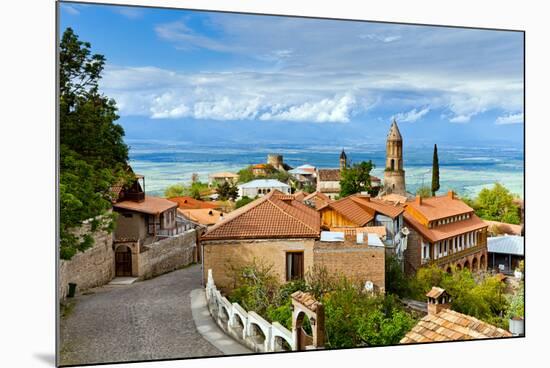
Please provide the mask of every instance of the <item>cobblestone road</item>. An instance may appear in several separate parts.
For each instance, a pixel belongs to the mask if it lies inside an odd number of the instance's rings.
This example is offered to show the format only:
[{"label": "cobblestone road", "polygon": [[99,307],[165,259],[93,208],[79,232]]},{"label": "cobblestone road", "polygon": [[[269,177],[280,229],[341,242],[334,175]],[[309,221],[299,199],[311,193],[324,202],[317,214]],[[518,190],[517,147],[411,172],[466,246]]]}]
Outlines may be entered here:
[{"label": "cobblestone road", "polygon": [[75,307],[66,318],[61,320],[61,361],[62,365],[192,357],[221,355],[220,351],[203,339],[196,329],[192,316],[190,302],[190,290],[200,287],[200,265],[193,266],[166,274],[153,279],[126,286],[107,286],[93,290],[93,294],[79,296],[75,298]]}]

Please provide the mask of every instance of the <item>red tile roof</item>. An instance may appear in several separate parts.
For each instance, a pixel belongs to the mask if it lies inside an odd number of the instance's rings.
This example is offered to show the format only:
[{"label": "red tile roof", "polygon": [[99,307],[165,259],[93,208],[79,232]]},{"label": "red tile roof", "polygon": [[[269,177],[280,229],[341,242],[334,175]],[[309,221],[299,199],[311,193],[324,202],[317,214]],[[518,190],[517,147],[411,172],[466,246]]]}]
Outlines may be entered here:
[{"label": "red tile roof", "polygon": [[224,214],[223,212],[208,208],[202,208],[198,209],[178,209],[179,213],[188,219],[196,223],[203,225],[212,225],[219,222],[223,219]]},{"label": "red tile roof", "polygon": [[203,208],[212,209],[220,207],[218,204],[195,199],[189,196],[181,196],[177,197],[167,198],[171,201],[177,203],[179,209],[199,209]]},{"label": "red tile roof", "polygon": [[340,181],[340,169],[319,169],[318,172],[318,176],[320,181]]},{"label": "red tile roof", "polygon": [[522,226],[520,225],[505,223],[496,221],[482,220],[489,226],[489,230],[492,231],[496,232],[500,234],[517,235],[521,235],[521,230]]},{"label": "red tile roof", "polygon": [[319,208],[318,211],[322,211],[326,209],[331,209],[339,213],[354,223],[358,226],[365,226],[374,219],[374,211],[366,209],[365,207],[360,205],[357,200],[355,200],[353,196],[349,196],[339,200],[328,203],[322,207]]},{"label": "red tile roof", "polygon": [[316,192],[310,194],[304,198],[303,198],[302,202],[307,202],[305,201],[312,202],[317,210],[328,203],[332,202],[332,201],[328,196],[321,192],[316,191]]},{"label": "red tile roof", "polygon": [[350,197],[361,205],[369,208],[377,212],[392,218],[399,216],[403,212],[405,207],[398,203],[394,203],[385,201],[375,198],[371,198],[367,196],[355,195]]},{"label": "red tile roof", "polygon": [[145,196],[145,200],[141,202],[130,201],[128,200],[119,202],[113,205],[113,208],[118,209],[123,209],[152,215],[157,215],[166,211],[172,208],[176,208],[177,204],[164,198],[149,196]]},{"label": "red tile roof", "polygon": [[407,202],[407,205],[415,210],[425,217],[428,221],[432,221],[449,217],[473,212],[473,209],[459,199],[453,196],[452,198],[448,193],[447,195],[424,198],[421,200],[421,204],[418,204],[417,201]]},{"label": "red tile roof", "polygon": [[436,314],[429,314],[423,317],[400,341],[401,344],[430,342],[439,341],[451,341],[503,337],[508,337],[512,336],[510,332],[494,326],[470,316],[459,313],[450,309],[444,309]]},{"label": "red tile roof", "polygon": [[302,202],[307,195],[309,194],[307,193],[302,191],[298,191],[294,193],[294,198],[298,201]]},{"label": "red tile roof", "polygon": [[296,200],[291,196],[285,195],[279,191],[275,190],[268,194],[228,214],[225,219],[212,227],[201,239],[208,240],[253,239],[292,238],[318,238],[320,234],[320,217],[318,213],[304,204]]},{"label": "red tile roof", "polygon": [[413,216],[406,212],[404,212],[404,218],[407,225],[410,226],[420,233],[431,242],[436,242],[468,232],[488,227],[486,223],[474,214],[468,219],[455,222],[430,228],[428,228],[418,222]]}]

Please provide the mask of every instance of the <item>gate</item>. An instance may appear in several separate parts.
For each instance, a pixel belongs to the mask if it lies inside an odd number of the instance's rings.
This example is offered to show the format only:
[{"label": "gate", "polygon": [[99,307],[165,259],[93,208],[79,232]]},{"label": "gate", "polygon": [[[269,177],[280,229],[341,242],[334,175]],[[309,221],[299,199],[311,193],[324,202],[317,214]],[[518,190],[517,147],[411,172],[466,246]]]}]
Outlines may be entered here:
[{"label": "gate", "polygon": [[120,246],[115,253],[115,276],[132,276],[132,256],[131,249],[126,246]]}]

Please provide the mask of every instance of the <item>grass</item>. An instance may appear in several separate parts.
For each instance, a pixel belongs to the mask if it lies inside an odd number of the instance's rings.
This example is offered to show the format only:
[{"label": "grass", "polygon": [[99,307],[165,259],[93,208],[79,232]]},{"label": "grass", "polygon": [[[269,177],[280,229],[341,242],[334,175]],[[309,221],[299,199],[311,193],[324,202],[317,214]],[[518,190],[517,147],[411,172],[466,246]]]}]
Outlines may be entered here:
[{"label": "grass", "polygon": [[67,318],[71,315],[74,310],[76,303],[76,301],[72,300],[71,301],[61,302],[60,305],[60,316],[63,320]]}]

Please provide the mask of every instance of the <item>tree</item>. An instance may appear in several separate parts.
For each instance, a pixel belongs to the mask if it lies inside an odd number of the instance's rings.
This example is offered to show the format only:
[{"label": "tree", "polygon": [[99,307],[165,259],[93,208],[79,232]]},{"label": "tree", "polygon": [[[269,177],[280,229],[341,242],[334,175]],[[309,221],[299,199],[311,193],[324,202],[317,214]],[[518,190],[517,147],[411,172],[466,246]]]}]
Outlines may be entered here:
[{"label": "tree", "polygon": [[432,190],[429,188],[431,187],[423,186],[419,188],[418,188],[415,194],[423,198],[427,198],[432,196]]},{"label": "tree", "polygon": [[237,173],[239,176],[239,180],[238,178],[239,183],[246,183],[255,179],[255,177],[250,166],[246,168],[242,169]]},{"label": "tree", "polygon": [[185,192],[185,188],[183,185],[179,184],[175,184],[170,186],[165,189],[164,194],[166,198],[178,197],[183,196]]},{"label": "tree", "polygon": [[236,201],[236,209],[237,209],[244,206],[249,203],[255,200],[253,199],[255,198],[251,198],[247,196],[243,196],[242,198]]},{"label": "tree", "polygon": [[357,193],[366,191],[372,194],[373,192],[371,185],[370,174],[371,170],[376,166],[369,159],[368,163],[364,161],[354,165],[345,169],[341,172],[340,189],[340,197],[342,198]]},{"label": "tree", "polygon": [[497,182],[492,189],[483,188],[473,203],[473,207],[477,215],[484,219],[488,220],[499,221],[514,224],[520,224],[520,211],[519,206],[514,203],[515,196],[511,194],[509,190]]},{"label": "tree", "polygon": [[439,166],[438,157],[437,146],[435,143],[434,148],[433,159],[432,176],[432,180],[431,187],[432,195],[435,196],[437,191],[440,189],[439,174]]},{"label": "tree", "polygon": [[219,185],[216,191],[219,197],[219,199],[224,201],[229,199],[234,200],[238,197],[238,189],[235,185],[230,183],[226,181],[223,182],[223,183]]},{"label": "tree", "polygon": [[59,49],[59,66],[60,96],[59,105],[60,127],[60,184],[60,258],[69,260],[76,252],[85,250],[93,245],[92,234],[75,235],[74,229],[82,225],[82,221],[93,218],[91,232],[101,229],[112,231],[114,216],[108,212],[111,207],[109,190],[115,183],[125,185],[134,179],[127,168],[128,148],[123,140],[124,131],[120,125],[114,123],[118,118],[115,101],[99,93],[99,83],[105,62],[104,56],[97,54],[91,55],[90,43],[81,41],[71,28],[67,28],[63,34]]}]

